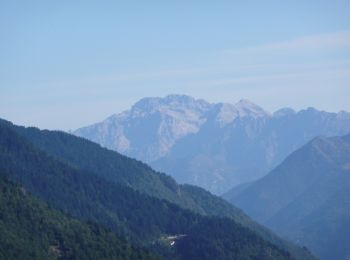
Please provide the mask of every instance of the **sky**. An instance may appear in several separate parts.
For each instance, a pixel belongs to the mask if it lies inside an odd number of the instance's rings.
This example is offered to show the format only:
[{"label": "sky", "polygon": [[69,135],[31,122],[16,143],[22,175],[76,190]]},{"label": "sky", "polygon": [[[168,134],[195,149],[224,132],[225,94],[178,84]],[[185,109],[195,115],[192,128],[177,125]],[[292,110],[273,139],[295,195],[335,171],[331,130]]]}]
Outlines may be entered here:
[{"label": "sky", "polygon": [[102,120],[110,115],[128,109],[141,98],[152,96],[165,96],[169,94],[185,94],[212,102],[224,102],[235,103],[242,98],[247,99],[272,112],[282,107],[291,107],[298,110],[310,107],[332,112],[343,110],[350,111],[350,1],[333,0],[255,1],[181,1],[49,1],[14,1],[0,1],[0,117],[21,125],[51,129],[72,130]]}]

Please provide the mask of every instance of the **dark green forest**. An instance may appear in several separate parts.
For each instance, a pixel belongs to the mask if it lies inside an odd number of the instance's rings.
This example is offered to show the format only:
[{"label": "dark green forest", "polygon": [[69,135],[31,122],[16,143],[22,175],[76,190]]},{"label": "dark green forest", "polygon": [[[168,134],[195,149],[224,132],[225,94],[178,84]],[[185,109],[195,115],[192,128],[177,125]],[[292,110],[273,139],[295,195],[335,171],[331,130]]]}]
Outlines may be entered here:
[{"label": "dark green forest", "polygon": [[137,249],[125,241],[120,239],[113,233],[93,223],[85,223],[67,216],[60,211],[52,209],[43,202],[34,198],[28,193],[24,187],[19,187],[8,181],[4,175],[0,173],[0,259],[136,259],[161,259],[145,250]]},{"label": "dark green forest", "polygon": [[[88,162],[81,159],[80,166],[69,161],[65,160],[39,149],[23,135],[19,135],[7,122],[0,125],[0,170],[9,178],[23,187],[28,192],[46,202],[51,206],[84,221],[89,221],[101,225],[131,243],[138,246],[146,246],[166,255],[181,259],[191,259],[195,255],[202,255],[201,259],[212,259],[213,255],[221,256],[225,259],[232,259],[238,257],[249,259],[287,259],[292,258],[290,253],[265,240],[254,232],[229,218],[207,217],[181,207],[167,200],[159,198],[159,194],[155,197],[140,192],[142,186],[144,190],[150,185],[146,178],[153,178],[158,177],[163,186],[173,190],[181,197],[185,190],[179,190],[178,185],[169,177],[163,174],[154,174],[149,167],[139,163],[123,156],[119,156],[120,161],[110,165],[101,158],[97,165],[106,170],[96,171],[105,173],[103,178],[87,167],[81,166],[85,164],[93,165],[94,156],[85,158]],[[185,238],[176,242],[174,246],[167,244],[160,246],[155,246],[162,237],[176,234],[188,234]],[[197,191],[191,202],[194,206],[198,201],[201,193]],[[80,153],[82,158],[87,150],[75,147],[74,153]],[[136,169],[141,165],[151,173],[144,172],[145,177]],[[112,168],[118,166],[118,171],[110,171],[110,177],[107,177],[108,167]],[[59,146],[53,144],[51,150],[58,151]],[[304,256],[312,258],[307,251],[303,251]],[[113,179],[124,178],[123,182],[113,181]],[[134,188],[134,184],[139,182],[140,187]],[[187,187],[187,193],[194,188]],[[69,153],[67,148],[63,153]],[[144,188],[140,183],[145,183]]]},{"label": "dark green forest", "polygon": [[14,125],[11,122],[0,119],[0,123],[9,127],[22,136],[38,149],[43,151],[56,159],[82,171],[91,173],[108,181],[132,188],[144,194],[171,202],[202,215],[228,217],[232,219],[255,232],[270,242],[292,253],[295,258],[305,258],[310,254],[303,249],[287,241],[281,239],[269,230],[253,221],[239,209],[235,207],[221,198],[216,196],[201,188],[190,185],[179,185],[169,176],[155,171],[145,164],[139,161],[129,158],[118,153],[104,148],[97,144],[82,138],[77,137],[60,131],[52,131],[42,130],[32,127],[27,128]]}]

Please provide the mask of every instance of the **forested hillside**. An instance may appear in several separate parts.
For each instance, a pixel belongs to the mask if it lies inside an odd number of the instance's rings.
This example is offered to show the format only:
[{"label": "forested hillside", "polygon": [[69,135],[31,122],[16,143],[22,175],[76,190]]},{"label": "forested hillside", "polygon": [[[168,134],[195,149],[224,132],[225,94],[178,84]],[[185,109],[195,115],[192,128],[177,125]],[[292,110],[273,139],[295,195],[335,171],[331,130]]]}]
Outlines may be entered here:
[{"label": "forested hillside", "polygon": [[183,208],[189,209],[203,215],[207,215],[224,217],[228,217],[257,233],[265,239],[277,245],[290,251],[296,256],[304,256],[303,250],[286,241],[282,240],[270,231],[258,224],[254,222],[239,209],[231,205],[221,198],[213,195],[201,188],[189,185],[179,185],[170,177],[164,174],[155,171],[145,164],[136,160],[129,158],[118,153],[104,148],[90,141],[63,132],[55,131],[40,130],[36,128],[26,128],[14,125],[7,121],[2,120],[1,123],[9,127],[29,141],[32,145],[59,160],[81,171],[90,173],[96,177],[101,177],[106,181],[129,187],[145,194],[174,203]]},{"label": "forested hillside", "polygon": [[[187,238],[195,245],[201,244],[201,248],[194,246],[189,247],[188,250],[182,250],[181,243],[176,243],[172,248],[169,244],[157,249],[159,253],[165,251],[180,259],[188,259],[186,254],[197,254],[205,248],[218,255],[222,251],[226,251],[227,245],[223,242],[233,239],[246,241],[233,249],[232,254],[243,254],[249,258],[262,257],[269,259],[286,259],[291,258],[290,254],[260,237],[253,232],[230,219],[208,218],[184,209],[170,202],[142,194],[127,186],[108,181],[91,173],[59,161],[39,150],[8,126],[2,125],[0,129],[0,170],[13,180],[38,197],[46,201],[51,205],[79,219],[92,221],[100,224],[137,245],[149,246],[154,249],[153,243],[158,243],[162,237],[179,234],[187,234]],[[197,228],[204,223],[208,223],[207,229]],[[224,229],[223,226],[231,226],[235,228]],[[212,242],[217,246],[211,247]],[[200,237],[207,237],[202,241]],[[217,236],[211,237],[216,232]],[[219,223],[227,223],[223,225]]]},{"label": "forested hillside", "polygon": [[120,239],[113,233],[93,223],[88,224],[65,215],[61,212],[53,209],[40,200],[32,197],[25,187],[21,187],[13,184],[2,174],[0,174],[0,259],[127,259],[160,259],[160,257],[132,246],[128,243]]}]

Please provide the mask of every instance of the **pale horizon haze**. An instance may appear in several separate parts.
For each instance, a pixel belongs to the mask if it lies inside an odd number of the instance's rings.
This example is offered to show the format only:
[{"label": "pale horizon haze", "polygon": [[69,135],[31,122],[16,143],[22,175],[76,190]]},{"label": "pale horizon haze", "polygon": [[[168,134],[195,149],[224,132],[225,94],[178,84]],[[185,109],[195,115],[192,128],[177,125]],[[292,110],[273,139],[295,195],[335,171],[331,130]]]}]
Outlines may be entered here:
[{"label": "pale horizon haze", "polygon": [[162,1],[22,1],[1,1],[0,8],[0,117],[22,125],[51,129],[71,130],[103,120],[108,116],[130,108],[135,102],[144,97],[163,97],[169,94],[183,94],[213,102],[224,102],[235,103],[242,99],[247,99],[271,112],[283,107],[290,107],[296,110],[312,107],[331,112],[350,111],[350,1],[215,1],[176,1],[171,3]]}]

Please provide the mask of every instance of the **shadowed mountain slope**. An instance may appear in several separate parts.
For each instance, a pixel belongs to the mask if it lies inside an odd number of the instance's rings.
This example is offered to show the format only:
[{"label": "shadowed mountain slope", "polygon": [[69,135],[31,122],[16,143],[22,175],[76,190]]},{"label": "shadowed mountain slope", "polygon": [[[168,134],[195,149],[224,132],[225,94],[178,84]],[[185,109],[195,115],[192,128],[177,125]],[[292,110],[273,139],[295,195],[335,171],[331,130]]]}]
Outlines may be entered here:
[{"label": "shadowed mountain slope", "polygon": [[[245,255],[250,258],[260,256],[267,259],[271,258],[266,250],[271,251],[273,258],[289,258],[288,253],[279,249],[274,245],[264,240],[255,233],[229,219],[210,218],[201,216],[192,212],[181,208],[165,200],[161,200],[139,192],[128,183],[112,181],[105,177],[101,177],[100,173],[81,169],[68,161],[64,162],[55,157],[37,149],[33,143],[28,141],[23,133],[27,129],[15,126],[5,121],[1,125],[1,151],[0,162],[1,170],[6,173],[13,180],[23,186],[35,195],[46,201],[51,205],[81,219],[94,221],[112,229],[116,233],[126,238],[134,243],[149,246],[165,235],[178,234],[192,234],[188,239],[196,239],[202,237],[210,237],[210,232],[217,232],[215,228],[222,228],[215,223],[223,223],[227,226],[233,225],[235,228],[219,232],[219,236],[214,239],[220,246],[209,249],[217,253],[223,250],[229,250],[230,256],[239,255],[249,246],[257,249],[252,251],[246,251]],[[238,241],[246,236],[247,241],[238,248],[234,249],[220,242],[225,240],[229,237],[234,238]],[[185,252],[179,244],[172,248],[166,247],[166,251],[181,259],[185,259]],[[210,221],[212,228],[204,230],[199,234],[189,232],[196,229],[196,225]],[[261,232],[265,232],[265,236],[276,240],[275,244],[288,248],[286,244],[255,224]],[[293,253],[310,257],[307,252],[295,247]],[[63,135],[86,142],[88,141],[62,133],[52,132],[53,135]],[[190,253],[196,254],[196,244],[192,244]],[[47,143],[50,138],[44,138],[49,132],[44,130],[43,141]],[[27,134],[31,135],[32,131],[40,133],[37,129],[29,128]],[[190,193],[191,188],[187,186],[182,193]],[[140,166],[145,164],[125,158]],[[193,196],[193,203],[200,201],[197,197]],[[207,240],[208,246],[215,241]],[[83,154],[85,150],[81,149],[79,153]],[[218,197],[212,200],[222,201]],[[55,146],[58,150],[63,147]],[[199,189],[198,195],[203,191]],[[118,163],[123,165],[123,160]],[[143,173],[139,171],[141,178]],[[217,205],[211,205],[212,209]],[[204,192],[208,197],[209,193]],[[252,224],[249,219],[242,214]],[[113,152],[116,156],[120,156]]]},{"label": "shadowed mountain slope", "polygon": [[228,193],[224,196],[233,203],[241,208],[254,219],[268,226],[281,235],[301,244],[305,244],[317,255],[323,259],[345,259],[350,256],[349,245],[350,239],[350,150],[350,134],[342,137],[316,138],[292,154],[281,164],[263,178],[250,184],[240,192]]},{"label": "shadowed mountain slope", "polygon": [[138,249],[118,238],[111,232],[95,224],[90,223],[88,224],[73,218],[67,216],[61,212],[48,207],[46,204],[30,195],[24,187],[19,187],[8,181],[3,174],[0,174],[0,257],[2,259],[131,259],[161,259],[144,250]]}]

